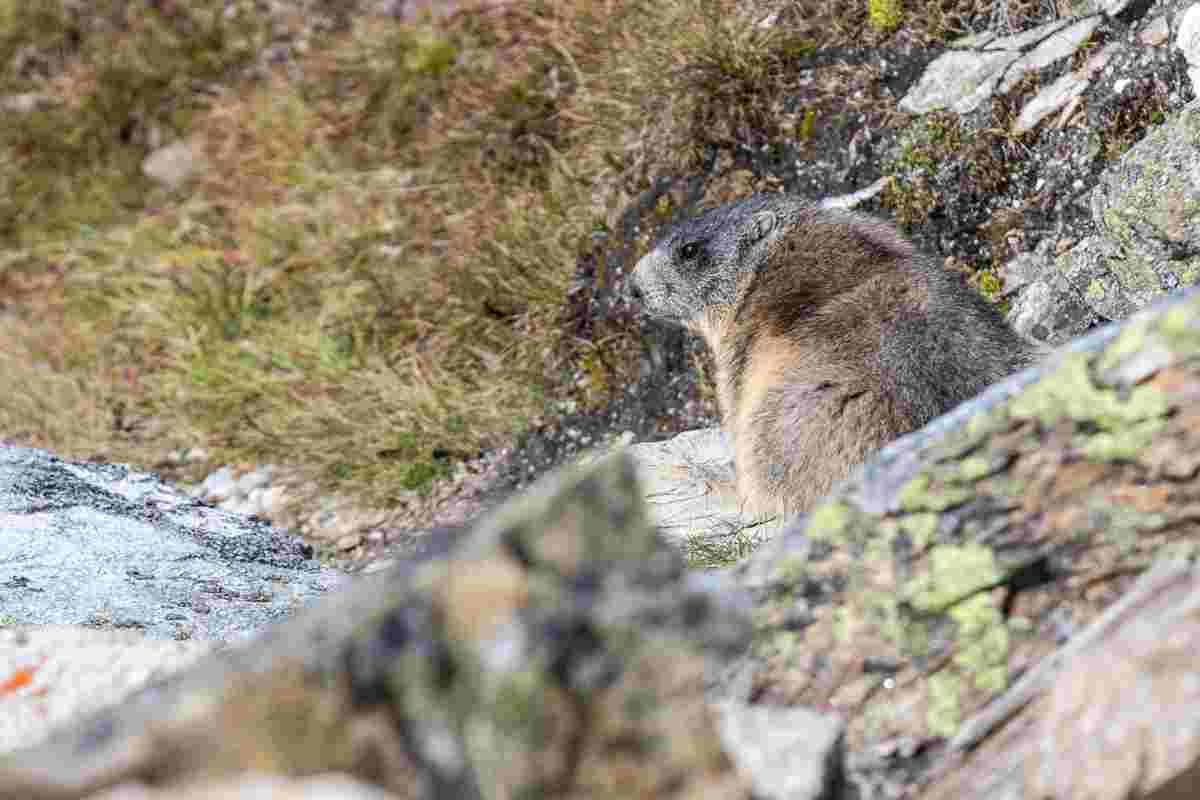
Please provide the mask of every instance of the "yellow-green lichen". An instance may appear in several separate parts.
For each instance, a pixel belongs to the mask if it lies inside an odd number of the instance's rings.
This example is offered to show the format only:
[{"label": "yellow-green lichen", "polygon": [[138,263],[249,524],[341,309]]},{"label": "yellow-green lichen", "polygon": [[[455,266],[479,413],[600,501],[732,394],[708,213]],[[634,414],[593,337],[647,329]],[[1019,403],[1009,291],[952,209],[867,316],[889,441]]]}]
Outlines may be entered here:
[{"label": "yellow-green lichen", "polygon": [[857,627],[855,615],[846,607],[839,607],[833,610],[833,617],[831,626],[834,637],[839,644],[845,644],[849,643]]},{"label": "yellow-green lichen", "polygon": [[1158,321],[1156,327],[1176,351],[1192,353],[1200,350],[1200,298],[1193,298],[1167,311]]},{"label": "yellow-green lichen", "polygon": [[974,483],[983,478],[994,471],[989,460],[981,456],[968,456],[959,461],[957,473],[954,477],[957,481],[964,483]]},{"label": "yellow-green lichen", "polygon": [[1055,372],[1021,392],[1008,407],[1012,418],[1037,420],[1048,426],[1066,420],[1089,423],[1105,431],[1115,431],[1135,424],[1165,416],[1169,409],[1167,397],[1157,388],[1147,385],[1139,385],[1121,393],[1095,385],[1090,378],[1088,356],[1082,353],[1073,353],[1065,357]]},{"label": "yellow-green lichen", "polygon": [[1166,423],[1161,417],[1131,424],[1122,430],[1101,432],[1089,436],[1082,446],[1082,452],[1090,459],[1102,462],[1131,461],[1136,459],[1154,440]]},{"label": "yellow-green lichen", "polygon": [[[932,707],[930,725],[942,730],[959,722],[951,712],[958,704],[946,702],[949,697],[959,698],[958,682],[969,680],[977,689],[993,692],[1006,686],[1010,639],[1003,617],[987,589],[999,582],[1000,572],[991,549],[979,544],[938,546],[931,551],[927,569],[912,580],[907,588],[906,595],[913,608],[926,613],[946,613],[956,624],[953,665],[961,675],[936,676],[942,694],[934,716]],[[931,678],[931,698],[935,693]],[[951,680],[956,688],[950,692]]]},{"label": "yellow-green lichen", "polygon": [[1195,563],[1200,557],[1200,542],[1185,540],[1171,541],[1154,553],[1157,560],[1177,560]]},{"label": "yellow-green lichen", "polygon": [[926,721],[931,733],[948,738],[955,734],[961,721],[961,700],[962,688],[961,683],[954,674],[942,670],[928,678],[928,690],[929,704]]},{"label": "yellow-green lichen", "polygon": [[842,501],[832,501],[820,505],[810,513],[807,528],[809,535],[831,541],[840,539],[849,527],[850,517],[850,508]]},{"label": "yellow-green lichen", "polygon": [[927,569],[916,575],[908,585],[906,594],[910,603],[918,610],[930,612],[948,611],[951,604],[964,599],[976,591],[994,584],[1000,579],[1000,573],[991,548],[979,544],[969,543],[961,545],[940,545],[930,551]]},{"label": "yellow-green lichen", "polygon": [[931,479],[928,473],[922,473],[913,478],[900,490],[898,498],[901,510],[906,512],[929,511],[942,511],[962,504],[971,497],[971,492],[965,488],[941,486],[933,488]]},{"label": "yellow-green lichen", "polygon": [[1128,359],[1144,351],[1146,347],[1147,337],[1150,327],[1150,319],[1140,318],[1131,321],[1124,326],[1114,341],[1109,344],[1097,360],[1097,369],[1102,374],[1115,368]]},{"label": "yellow-green lichen", "polygon": [[930,512],[922,512],[905,515],[900,521],[900,529],[910,537],[914,550],[919,551],[923,550],[930,545],[937,530],[938,518],[937,514]]},{"label": "yellow-green lichen", "polygon": [[800,584],[807,574],[808,562],[805,557],[798,555],[788,555],[778,561],[772,572],[773,582],[790,587]]},{"label": "yellow-green lichen", "polygon": [[954,664],[969,674],[975,687],[986,692],[997,692],[1006,686],[1008,673],[1007,665],[1010,641],[1009,632],[1000,611],[987,594],[979,594],[953,606],[949,615],[958,625],[957,637],[958,645],[953,660]]},{"label": "yellow-green lichen", "polygon": [[899,22],[901,14],[901,0],[868,0],[868,21],[872,28],[881,33],[887,33],[895,29]]}]

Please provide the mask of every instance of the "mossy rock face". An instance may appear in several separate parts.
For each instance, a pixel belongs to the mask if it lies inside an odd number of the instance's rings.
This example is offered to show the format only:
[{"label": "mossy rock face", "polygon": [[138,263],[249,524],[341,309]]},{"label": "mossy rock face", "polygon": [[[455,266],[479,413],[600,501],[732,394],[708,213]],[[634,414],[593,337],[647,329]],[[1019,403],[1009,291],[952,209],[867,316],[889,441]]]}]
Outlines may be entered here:
[{"label": "mossy rock face", "polygon": [[[810,516],[765,546],[741,569],[768,597],[758,609],[755,686],[773,702],[831,706],[850,717],[850,742],[860,744],[897,736],[944,737],[1006,689],[1014,673],[1056,649],[1059,642],[1049,619],[1071,619],[1080,628],[1097,617],[1152,560],[1167,552],[1193,553],[1200,545],[1200,525],[1197,521],[1200,414],[1194,401],[1200,389],[1200,293],[1193,292],[1092,336],[992,390],[926,429],[896,443]],[[804,603],[811,621],[798,630],[792,623],[796,603]]]}]

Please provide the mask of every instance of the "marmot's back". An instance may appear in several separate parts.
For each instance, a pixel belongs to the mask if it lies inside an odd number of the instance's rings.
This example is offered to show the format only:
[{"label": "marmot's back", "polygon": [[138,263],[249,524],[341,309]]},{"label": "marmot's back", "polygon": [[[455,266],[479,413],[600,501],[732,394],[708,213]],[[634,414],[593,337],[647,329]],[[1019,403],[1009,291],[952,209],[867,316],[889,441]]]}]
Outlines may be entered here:
[{"label": "marmot's back", "polygon": [[713,353],[722,418],[734,441],[739,494],[753,511],[804,511],[861,462],[888,442],[922,425],[1034,360],[1034,350],[1011,330],[996,311],[954,274],[918,252],[889,225],[859,214],[817,207],[787,195],[756,195],[702,214],[668,232],[634,269],[634,288],[652,315],[684,325],[703,336]]}]

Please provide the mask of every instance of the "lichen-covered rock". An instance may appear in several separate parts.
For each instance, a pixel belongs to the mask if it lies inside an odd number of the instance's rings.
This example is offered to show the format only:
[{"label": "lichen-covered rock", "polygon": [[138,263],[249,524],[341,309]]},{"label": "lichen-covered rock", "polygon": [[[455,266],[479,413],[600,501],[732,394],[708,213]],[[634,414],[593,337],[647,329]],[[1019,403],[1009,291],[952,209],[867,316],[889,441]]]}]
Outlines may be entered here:
[{"label": "lichen-covered rock", "polygon": [[960,732],[964,722],[1006,692],[1014,678],[1034,666],[1103,613],[1153,559],[1169,553],[1194,554],[1200,545],[1200,368],[1200,293],[1194,293],[1140,313],[1118,330],[1106,329],[985,393],[982,397],[890,447],[811,514],[754,554],[739,572],[758,600],[756,645],[747,660],[752,677],[736,688],[761,703],[814,706],[847,716],[847,748],[856,753],[884,741],[917,741],[914,752]]},{"label": "lichen-covered rock", "polygon": [[713,592],[711,575],[689,578],[679,555],[661,542],[647,521],[631,460],[620,455],[567,474],[507,507],[473,531],[445,557],[367,577],[247,646],[212,657],[165,686],[142,691],[123,704],[63,731],[38,748],[0,758],[0,796],[39,800],[80,797],[123,782],[180,785],[250,770],[293,775],[339,772],[380,784],[404,798],[610,797],[748,798],[748,790],[723,750],[704,693],[711,656],[726,657],[744,647],[750,630],[734,594]]},{"label": "lichen-covered rock", "polygon": [[1195,284],[1200,276],[1200,105],[1193,103],[1147,136],[1120,159],[1116,165],[1104,173],[1092,196],[1092,215],[1099,229],[1122,249],[1119,255],[1109,259],[1111,268],[1137,306],[1172,289]]},{"label": "lichen-covered rock", "polygon": [[1031,340],[1051,345],[1060,345],[1089,330],[1099,322],[1099,317],[1065,276],[1057,271],[1050,259],[1027,253],[1019,262],[1038,262],[1031,266],[1044,268],[1042,272],[1021,286],[1006,319],[1019,334]]},{"label": "lichen-covered rock", "polygon": [[1026,673],[1008,692],[962,730],[949,747],[957,763],[934,782],[925,796],[932,800],[948,800],[966,795],[983,800],[1015,797],[1108,800],[1135,797],[1163,800],[1195,797],[1200,785],[1200,683],[1196,679],[1196,654],[1200,649],[1200,570],[1190,561],[1166,560],[1142,577],[1123,598],[1057,652]]}]

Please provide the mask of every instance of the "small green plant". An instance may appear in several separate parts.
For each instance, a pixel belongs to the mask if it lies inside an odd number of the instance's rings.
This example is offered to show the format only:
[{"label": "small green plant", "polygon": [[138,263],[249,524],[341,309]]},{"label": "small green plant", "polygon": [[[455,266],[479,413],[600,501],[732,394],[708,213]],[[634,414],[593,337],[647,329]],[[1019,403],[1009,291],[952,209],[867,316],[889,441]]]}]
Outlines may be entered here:
[{"label": "small green plant", "polygon": [[868,22],[873,29],[880,33],[889,33],[897,27],[901,18],[901,0],[868,0]]},{"label": "small green plant", "polygon": [[759,527],[747,527],[729,535],[717,536],[689,536],[685,541],[683,546],[685,558],[690,568],[701,569],[727,567],[744,560],[768,537]]}]

